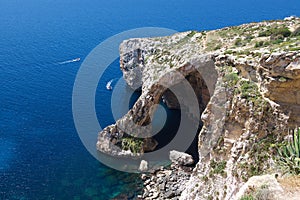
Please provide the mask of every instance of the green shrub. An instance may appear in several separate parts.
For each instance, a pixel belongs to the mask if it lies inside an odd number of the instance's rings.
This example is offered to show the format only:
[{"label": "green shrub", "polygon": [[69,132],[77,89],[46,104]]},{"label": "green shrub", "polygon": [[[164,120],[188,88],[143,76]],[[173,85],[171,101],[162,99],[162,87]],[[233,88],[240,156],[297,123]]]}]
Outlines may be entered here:
[{"label": "green shrub", "polygon": [[191,38],[192,37],[198,32],[196,31],[191,31],[187,36]]},{"label": "green shrub", "polygon": [[270,34],[272,33],[268,30],[265,31],[261,32],[260,32],[258,36],[260,37],[264,37],[272,35]]},{"label": "green shrub", "polygon": [[281,82],[286,82],[288,80],[284,77],[280,77],[279,80]]},{"label": "green shrub", "polygon": [[292,47],[288,49],[291,51],[299,51],[300,49],[300,47]]},{"label": "green shrub", "polygon": [[283,143],[278,149],[278,154],[279,156],[277,160],[278,164],[282,167],[284,171],[289,173],[299,175],[300,173],[300,128],[298,128],[293,131],[293,133],[292,138],[287,142]]},{"label": "green shrub", "polygon": [[255,43],[255,48],[262,47],[264,45],[264,41],[260,41]]},{"label": "green shrub", "polygon": [[226,163],[226,161],[222,161],[218,162],[213,160],[210,163],[210,167],[212,168],[211,175],[214,174],[220,174],[224,176],[226,174],[224,170],[225,170],[226,166],[227,161]]},{"label": "green shrub", "polygon": [[286,27],[282,27],[282,28],[275,29],[274,34],[279,35],[283,35],[285,37],[289,37],[291,35],[291,31]]},{"label": "green shrub", "polygon": [[245,195],[241,197],[240,200],[255,200],[255,198],[251,195]]},{"label": "green shrub", "polygon": [[230,50],[227,50],[223,53],[227,54],[231,54],[236,53],[234,51],[229,49]]},{"label": "green shrub", "polygon": [[278,44],[284,41],[284,36],[280,34],[278,35],[272,35],[270,38],[271,41],[269,41],[273,44]]},{"label": "green shrub", "polygon": [[267,41],[265,43],[264,41],[264,46],[267,46],[271,44],[269,43],[271,42]]},{"label": "green shrub", "polygon": [[234,46],[242,46],[243,45],[242,40],[241,38],[238,38],[236,39],[234,44],[236,45]]},{"label": "green shrub", "polygon": [[259,52],[255,52],[254,55],[256,57],[261,57],[262,55],[263,54]]},{"label": "green shrub", "polygon": [[251,35],[247,35],[245,39],[248,43],[249,42],[255,37]]},{"label": "green shrub", "polygon": [[207,176],[203,176],[202,179],[205,183],[206,182],[209,180]]},{"label": "green shrub", "polygon": [[292,34],[290,30],[286,27],[278,27],[276,28],[271,28],[259,33],[259,37],[276,36],[281,35],[285,37],[289,37]]},{"label": "green shrub", "polygon": [[241,200],[262,200],[271,199],[272,195],[272,193],[269,189],[269,186],[267,185],[262,185],[258,188],[250,188],[250,191],[246,192],[248,193],[246,194],[239,199]]},{"label": "green shrub", "polygon": [[143,140],[138,138],[131,138],[127,137],[129,138],[122,138],[121,145],[123,150],[129,150],[133,153],[135,154],[140,153],[142,152],[143,148],[142,149],[143,145]]},{"label": "green shrub", "polygon": [[245,51],[239,51],[238,50],[237,55],[249,55],[252,53],[248,50],[243,50]]},{"label": "green shrub", "polygon": [[272,40],[272,44],[278,44],[283,42],[283,39],[275,39],[277,40]]},{"label": "green shrub", "polygon": [[245,81],[241,81],[241,89],[240,87],[241,91],[241,97],[244,98],[248,99],[249,98],[256,98],[256,96],[258,93],[258,87],[254,82],[250,81],[249,81],[243,80]]},{"label": "green shrub", "polygon": [[227,73],[224,77],[224,81],[228,83],[228,86],[232,87],[236,85],[239,79],[238,75],[236,74],[238,73],[233,73],[235,72],[228,74]]},{"label": "green shrub", "polygon": [[223,45],[219,44],[213,49],[216,50],[221,49],[223,47],[221,46]]}]

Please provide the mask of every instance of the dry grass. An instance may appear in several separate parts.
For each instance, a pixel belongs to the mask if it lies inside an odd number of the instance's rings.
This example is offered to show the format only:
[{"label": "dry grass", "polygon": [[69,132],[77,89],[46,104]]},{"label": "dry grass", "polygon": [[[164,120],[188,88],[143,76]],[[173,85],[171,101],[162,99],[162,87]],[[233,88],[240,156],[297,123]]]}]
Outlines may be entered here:
[{"label": "dry grass", "polygon": [[283,189],[286,197],[288,198],[286,199],[300,199],[300,176],[292,176],[288,177],[278,178],[278,181]]},{"label": "dry grass", "polygon": [[283,188],[298,188],[299,192],[300,190],[300,176],[290,176],[288,177],[278,178],[278,182],[280,183]]}]

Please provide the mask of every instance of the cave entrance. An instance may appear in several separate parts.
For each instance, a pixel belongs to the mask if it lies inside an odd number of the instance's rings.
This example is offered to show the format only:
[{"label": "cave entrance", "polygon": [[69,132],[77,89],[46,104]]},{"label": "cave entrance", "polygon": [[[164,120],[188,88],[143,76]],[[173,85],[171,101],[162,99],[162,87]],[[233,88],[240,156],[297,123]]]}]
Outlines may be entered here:
[{"label": "cave entrance", "polygon": [[[162,148],[170,142],[176,135],[178,131],[180,125],[181,117],[188,121],[189,126],[196,126],[197,133],[185,133],[188,134],[194,134],[194,138],[189,147],[185,152],[193,156],[196,164],[199,160],[198,149],[198,137],[203,125],[201,119],[195,119],[192,114],[189,105],[182,104],[180,106],[178,98],[187,98],[186,94],[183,91],[182,96],[176,97],[172,91],[182,87],[182,82],[175,85],[168,89],[163,93],[160,105],[164,107],[166,111],[167,115],[167,119],[163,127],[153,138],[159,143],[155,150]],[[200,117],[201,116],[207,105],[210,99],[210,96],[208,88],[204,80],[199,72],[196,70],[185,77],[189,84],[192,88],[196,96],[200,113]],[[156,117],[154,113],[154,119]]]}]

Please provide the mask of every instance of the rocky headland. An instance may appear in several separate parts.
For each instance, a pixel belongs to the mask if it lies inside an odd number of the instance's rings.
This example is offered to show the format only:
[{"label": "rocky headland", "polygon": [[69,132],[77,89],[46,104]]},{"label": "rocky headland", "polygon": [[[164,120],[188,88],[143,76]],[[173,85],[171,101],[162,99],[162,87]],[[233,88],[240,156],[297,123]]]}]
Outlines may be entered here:
[{"label": "rocky headland", "polygon": [[[198,132],[193,134],[198,137],[197,153],[199,161],[195,165],[174,160],[170,167],[157,169],[142,177],[145,181],[145,189],[141,199],[240,199],[245,195],[254,191],[264,191],[267,199],[284,199],[285,195],[291,199],[296,198],[300,193],[300,180],[292,185],[288,185],[282,169],[277,165],[276,159],[278,146],[285,141],[290,130],[300,126],[300,18],[290,17],[283,20],[266,21],[257,23],[252,23],[210,31],[192,31],[181,33],[166,37],[152,38],[137,38],[124,41],[120,46],[120,67],[127,83],[133,90],[141,90],[141,95],[131,110],[114,124],[101,131],[98,136],[97,149],[102,152],[110,155],[124,157],[142,157],[144,153],[154,151],[159,142],[151,137],[151,120],[158,104],[163,100],[170,109],[182,109],[193,123]],[[151,165],[146,168],[151,170]]]}]

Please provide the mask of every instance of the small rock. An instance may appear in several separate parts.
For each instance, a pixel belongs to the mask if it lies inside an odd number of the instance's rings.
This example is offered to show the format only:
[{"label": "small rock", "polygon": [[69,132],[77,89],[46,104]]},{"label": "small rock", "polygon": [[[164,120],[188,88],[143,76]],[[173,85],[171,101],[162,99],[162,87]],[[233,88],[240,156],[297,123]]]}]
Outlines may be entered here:
[{"label": "small rock", "polygon": [[155,185],[155,182],[151,181],[149,185],[151,186]]},{"label": "small rock", "polygon": [[165,199],[169,199],[175,197],[175,193],[174,195],[173,191],[169,191],[165,193],[164,197]]},{"label": "small rock", "polygon": [[140,164],[139,169],[140,171],[144,172],[148,170],[148,162],[144,160],[142,160]]},{"label": "small rock", "polygon": [[111,127],[110,131],[113,136],[117,131],[116,126],[112,126],[112,129]]},{"label": "small rock", "polygon": [[149,179],[147,179],[144,183],[145,186],[149,184],[151,180]]},{"label": "small rock", "polygon": [[146,174],[142,174],[141,177],[141,178],[144,182],[147,178],[147,175]]},{"label": "small rock", "polygon": [[165,184],[163,183],[159,185],[159,188],[162,192],[165,188]]},{"label": "small rock", "polygon": [[150,185],[147,185],[146,188],[149,192],[151,189]]},{"label": "small rock", "polygon": [[153,193],[152,199],[153,197],[153,199],[158,198],[159,194],[160,193],[157,192]]},{"label": "small rock", "polygon": [[144,190],[143,196],[143,200],[144,199],[149,196],[149,194],[148,190]]},{"label": "small rock", "polygon": [[153,188],[148,192],[153,193],[158,192]]}]

